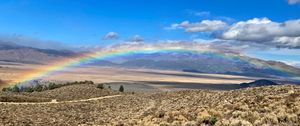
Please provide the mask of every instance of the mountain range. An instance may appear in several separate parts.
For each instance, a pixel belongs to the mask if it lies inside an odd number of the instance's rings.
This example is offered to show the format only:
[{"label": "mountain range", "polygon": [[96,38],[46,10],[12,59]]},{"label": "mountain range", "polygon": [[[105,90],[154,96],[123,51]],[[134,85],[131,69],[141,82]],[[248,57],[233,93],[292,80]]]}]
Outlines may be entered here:
[{"label": "mountain range", "polygon": [[65,50],[60,50],[46,49],[42,49],[29,47],[12,44],[2,43],[0,43],[0,61],[14,62],[23,63],[41,64],[46,63],[50,61],[56,60],[60,59],[77,55],[77,54],[71,51]]},{"label": "mountain range", "polygon": [[[229,74],[250,76],[269,77],[296,77],[300,75],[300,69],[286,64],[281,62],[273,61],[266,61],[261,59],[253,58],[245,56],[233,57],[229,57],[221,56],[217,54],[213,53],[209,53],[177,52],[155,52],[157,53],[145,54],[135,54],[127,56],[117,57],[106,60],[102,60],[89,63],[89,65],[106,66],[118,67],[135,68],[162,69],[160,70],[173,70],[189,72],[206,73],[212,73]],[[55,60],[59,60],[63,58],[68,58],[79,55],[82,53],[66,50],[61,50],[41,49],[35,48],[16,45],[4,44],[0,44],[0,61],[15,62],[22,63],[26,63],[43,64]]]}]

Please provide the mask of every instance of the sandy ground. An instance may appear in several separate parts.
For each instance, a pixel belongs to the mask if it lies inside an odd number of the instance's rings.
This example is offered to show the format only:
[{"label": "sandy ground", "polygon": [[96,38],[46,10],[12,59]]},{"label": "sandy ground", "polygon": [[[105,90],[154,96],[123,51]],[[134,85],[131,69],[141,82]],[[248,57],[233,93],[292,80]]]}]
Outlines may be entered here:
[{"label": "sandy ground", "polygon": [[[112,68],[106,67],[86,66],[84,67],[73,67],[68,69],[64,69],[63,71],[56,72],[44,78],[45,80],[66,81],[74,81],[91,80],[98,83],[115,82],[129,82],[146,81],[173,82],[198,83],[205,84],[238,84],[244,82],[249,82],[259,78],[240,76],[218,74],[214,74],[192,73],[176,71],[162,70],[138,69]],[[10,63],[0,62],[0,79],[6,81],[10,82],[17,78],[24,76],[28,72],[36,70],[43,67],[43,65],[31,64],[26,64]]]}]

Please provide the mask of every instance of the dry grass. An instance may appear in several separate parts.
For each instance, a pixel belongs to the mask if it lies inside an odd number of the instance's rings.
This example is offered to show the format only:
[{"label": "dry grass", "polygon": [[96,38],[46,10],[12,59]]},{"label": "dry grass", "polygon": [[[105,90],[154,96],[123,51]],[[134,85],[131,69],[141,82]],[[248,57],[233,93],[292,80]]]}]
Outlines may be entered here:
[{"label": "dry grass", "polygon": [[189,126],[206,125],[250,126],[254,125],[258,126],[263,125],[271,125],[296,126],[300,124],[300,97],[299,99],[300,90],[300,86],[293,86],[288,85],[284,86],[275,86],[243,89],[239,90],[227,91],[197,90],[190,90],[170,92],[136,94],[130,95],[125,95],[118,97],[96,101],[92,101],[77,103],[67,103],[43,105],[1,105],[0,120],[3,124],[12,125],[24,125],[28,124],[35,125],[78,125],[82,124],[89,125],[185,125]]},{"label": "dry grass", "polygon": [[106,89],[100,89],[95,86],[97,85],[91,84],[73,84],[75,85],[71,85],[65,86],[51,90],[48,90],[40,92],[31,92],[33,93],[25,92],[16,93],[14,92],[2,92],[1,91],[0,96],[7,98],[13,97],[12,96],[26,99],[33,98],[53,99],[55,99],[58,101],[65,101],[76,100],[92,98],[106,96],[120,94],[120,92],[112,90]]},{"label": "dry grass", "polygon": [[50,102],[51,100],[52,99],[45,98],[31,97],[20,95],[3,95],[1,96],[0,97],[0,102]]}]

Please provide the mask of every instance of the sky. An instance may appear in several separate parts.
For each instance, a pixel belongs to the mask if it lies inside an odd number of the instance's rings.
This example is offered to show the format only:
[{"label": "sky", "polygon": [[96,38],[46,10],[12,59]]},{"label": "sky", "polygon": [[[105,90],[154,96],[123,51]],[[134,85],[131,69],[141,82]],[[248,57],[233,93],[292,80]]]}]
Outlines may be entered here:
[{"label": "sky", "polygon": [[156,43],[164,41],[186,41],[184,42],[203,41],[208,42],[213,41],[218,44],[216,40],[222,43],[229,43],[244,49],[246,53],[251,56],[269,60],[274,60],[286,62],[292,64],[300,65],[300,0],[41,0],[2,0],[0,3],[0,39],[14,41],[17,43],[31,45],[38,45],[44,48],[48,47],[52,48],[57,45],[62,48],[67,46],[78,47],[86,47],[105,46],[130,41],[150,43]]}]

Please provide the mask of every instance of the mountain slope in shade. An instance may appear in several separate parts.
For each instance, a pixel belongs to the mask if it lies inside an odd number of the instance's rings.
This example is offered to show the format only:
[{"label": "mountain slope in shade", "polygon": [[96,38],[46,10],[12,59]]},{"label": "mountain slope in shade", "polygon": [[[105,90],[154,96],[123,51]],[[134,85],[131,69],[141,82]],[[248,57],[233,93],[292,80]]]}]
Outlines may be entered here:
[{"label": "mountain slope in shade", "polygon": [[16,62],[21,63],[41,63],[39,64],[47,63],[52,61],[57,60],[64,58],[69,57],[76,55],[74,52],[70,51],[61,50],[41,49],[29,47],[19,46],[20,45],[4,44],[0,44],[0,61]]},{"label": "mountain slope in shade", "polygon": [[[290,66],[280,62],[268,61],[252,58],[244,56],[236,57],[226,57],[213,53],[196,53],[188,52],[182,53],[171,52],[173,53],[165,52],[163,53],[141,54],[132,55],[126,57],[122,57],[122,62],[118,64],[119,66],[133,68],[146,68],[155,69],[176,70],[190,72],[212,73],[233,74],[251,76],[274,77],[291,77],[300,75],[300,69]],[[119,61],[118,57],[110,60],[112,62]]]}]

